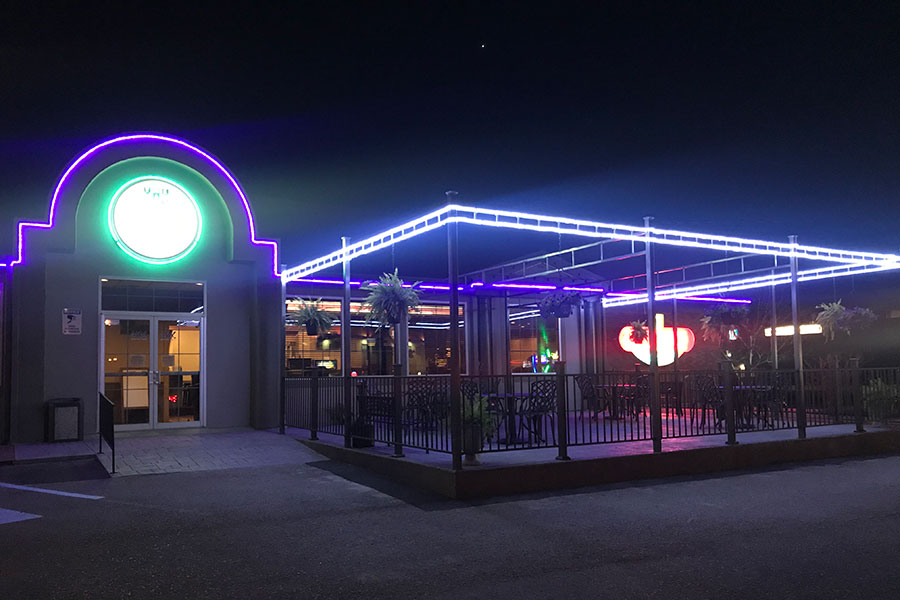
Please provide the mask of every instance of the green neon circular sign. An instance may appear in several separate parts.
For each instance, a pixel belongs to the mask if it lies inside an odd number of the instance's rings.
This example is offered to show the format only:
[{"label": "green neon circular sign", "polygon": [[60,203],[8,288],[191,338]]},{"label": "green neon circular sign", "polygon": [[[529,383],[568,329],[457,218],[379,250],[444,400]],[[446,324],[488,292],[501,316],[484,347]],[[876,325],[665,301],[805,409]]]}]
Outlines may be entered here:
[{"label": "green neon circular sign", "polygon": [[182,259],[190,253],[199,241],[202,229],[202,218],[197,202],[182,186],[167,178],[159,176],[142,176],[126,182],[114,194],[108,209],[108,221],[109,229],[116,243],[125,253],[138,260],[153,264],[167,264]]}]

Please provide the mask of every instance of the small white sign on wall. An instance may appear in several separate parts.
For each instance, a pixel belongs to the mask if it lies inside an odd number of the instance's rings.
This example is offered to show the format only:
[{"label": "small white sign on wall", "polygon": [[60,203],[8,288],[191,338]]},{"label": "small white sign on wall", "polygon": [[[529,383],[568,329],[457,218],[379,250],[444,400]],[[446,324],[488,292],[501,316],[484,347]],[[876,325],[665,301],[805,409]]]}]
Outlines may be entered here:
[{"label": "small white sign on wall", "polygon": [[82,335],[82,313],[81,309],[64,308],[62,312],[62,331],[63,335]]}]

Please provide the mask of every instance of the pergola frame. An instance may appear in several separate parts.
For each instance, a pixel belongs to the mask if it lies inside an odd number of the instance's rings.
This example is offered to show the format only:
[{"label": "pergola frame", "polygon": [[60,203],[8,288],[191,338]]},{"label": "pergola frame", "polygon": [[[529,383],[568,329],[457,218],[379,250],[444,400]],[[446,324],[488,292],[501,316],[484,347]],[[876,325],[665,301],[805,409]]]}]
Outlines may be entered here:
[{"label": "pergola frame", "polygon": [[[289,282],[301,281],[326,269],[341,266],[343,274],[342,322],[349,322],[350,282],[350,261],[447,225],[448,275],[450,306],[449,347],[451,422],[451,436],[454,441],[453,469],[461,468],[460,438],[461,418],[459,342],[459,293],[461,288],[457,252],[457,229],[459,223],[488,227],[558,234],[597,239],[601,241],[477,270],[469,275],[479,274],[484,280],[489,272],[499,270],[501,279],[506,277],[506,268],[518,266],[522,270],[512,281],[587,267],[613,260],[644,257],[644,272],[616,280],[644,278],[644,291],[614,292],[610,281],[607,288],[585,288],[603,294],[602,307],[646,304],[650,348],[651,426],[654,451],[661,452],[662,425],[659,407],[658,354],[654,320],[655,302],[768,287],[774,289],[776,285],[790,284],[795,368],[800,373],[798,403],[798,437],[806,438],[805,405],[802,372],[802,351],[798,313],[797,289],[799,282],[900,269],[900,255],[801,245],[795,235],[790,236],[788,243],[663,229],[652,226],[652,217],[645,217],[643,227],[465,206],[455,204],[456,192],[447,192],[449,204],[442,208],[352,244],[344,237],[341,249],[284,270],[281,275],[282,291]],[[654,249],[658,246],[692,248],[737,254],[723,258],[656,271]],[[603,255],[604,245],[614,241],[630,241],[629,252],[608,258]],[[552,286],[482,281],[467,282],[480,286],[558,289]],[[600,259],[579,264],[575,253],[599,245],[601,253]],[[772,257],[772,265],[747,269],[746,260],[758,256]],[[738,272],[716,275],[713,265],[726,262],[739,264]],[[344,370],[349,366],[350,336],[341,336]],[[551,269],[549,259],[569,254],[569,265]],[[681,280],[660,284],[659,274],[680,271]],[[688,269],[709,267],[709,276],[688,279]],[[800,270],[800,259],[827,264]],[[540,265],[543,260],[543,270],[526,274],[528,264]],[[345,397],[349,397],[350,376],[345,372]],[[737,442],[729,435],[729,443]]]}]

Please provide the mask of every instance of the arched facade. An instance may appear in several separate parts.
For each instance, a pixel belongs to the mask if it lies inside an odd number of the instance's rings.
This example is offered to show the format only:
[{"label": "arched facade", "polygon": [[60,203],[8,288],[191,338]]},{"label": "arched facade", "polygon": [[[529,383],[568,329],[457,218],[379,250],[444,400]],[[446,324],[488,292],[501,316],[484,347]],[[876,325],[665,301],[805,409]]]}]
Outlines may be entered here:
[{"label": "arched facade", "polygon": [[281,295],[276,242],[257,239],[250,204],[233,175],[208,152],[179,139],[153,134],[137,134],[110,139],[86,151],[67,168],[53,192],[48,222],[20,224],[17,254],[8,261],[9,360],[8,395],[9,438],[15,443],[46,440],[46,404],[52,399],[78,397],[82,402],[84,435],[98,431],[98,392],[105,392],[116,405],[116,422],[123,428],[273,426],[277,423],[281,348]]}]

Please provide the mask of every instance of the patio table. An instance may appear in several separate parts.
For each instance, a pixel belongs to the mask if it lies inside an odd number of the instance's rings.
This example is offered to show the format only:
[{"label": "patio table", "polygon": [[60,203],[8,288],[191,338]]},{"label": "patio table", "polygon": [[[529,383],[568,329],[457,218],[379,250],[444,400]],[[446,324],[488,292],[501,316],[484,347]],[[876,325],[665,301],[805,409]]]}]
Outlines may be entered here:
[{"label": "patio table", "polygon": [[485,395],[489,403],[493,406],[495,402],[499,404],[500,412],[505,416],[507,433],[505,438],[499,438],[497,442],[508,445],[520,443],[516,426],[516,421],[518,417],[521,402],[530,396],[526,393],[492,393]]}]

